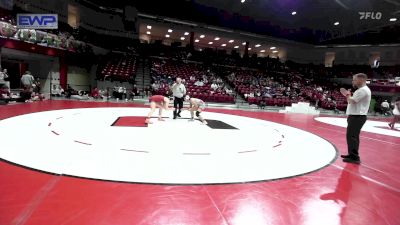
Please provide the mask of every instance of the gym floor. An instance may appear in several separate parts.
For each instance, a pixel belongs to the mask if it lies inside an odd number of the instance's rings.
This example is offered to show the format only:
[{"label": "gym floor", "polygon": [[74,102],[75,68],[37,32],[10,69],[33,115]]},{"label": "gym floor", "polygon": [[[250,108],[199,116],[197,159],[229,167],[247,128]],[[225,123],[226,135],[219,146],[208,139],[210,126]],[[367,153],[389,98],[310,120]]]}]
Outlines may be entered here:
[{"label": "gym floor", "polygon": [[338,155],[346,153],[346,121],[344,117],[316,116],[210,108],[203,112],[203,117],[211,122],[205,126],[198,121],[188,122],[189,112],[183,111],[181,119],[173,120],[171,111],[165,112],[166,121],[161,122],[154,118],[154,123],[147,126],[141,123],[149,109],[143,104],[49,100],[41,102],[0,106],[0,224],[163,224],[276,224],[280,225],[297,224],[333,224],[400,224],[398,209],[400,205],[400,169],[398,165],[400,146],[400,130],[389,130],[385,121],[369,120],[364,127],[360,139],[360,152],[362,163],[358,165],[343,163]]}]

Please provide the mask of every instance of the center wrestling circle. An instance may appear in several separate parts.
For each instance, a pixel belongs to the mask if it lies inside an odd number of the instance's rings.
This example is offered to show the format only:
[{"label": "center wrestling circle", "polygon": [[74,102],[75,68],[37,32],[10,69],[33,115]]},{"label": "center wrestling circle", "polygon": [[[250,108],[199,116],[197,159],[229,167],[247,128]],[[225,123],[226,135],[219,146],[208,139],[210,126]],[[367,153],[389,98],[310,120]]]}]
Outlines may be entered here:
[{"label": "center wrestling circle", "polygon": [[[331,143],[313,134],[299,129],[273,122],[252,118],[219,113],[203,112],[202,116],[206,119],[229,125],[233,129],[221,129],[202,124],[198,121],[191,122],[187,119],[176,119],[168,118],[164,121],[156,121],[147,127],[139,126],[113,126],[117,118],[130,117],[144,117],[149,112],[149,108],[81,108],[40,112],[13,117],[0,121],[0,136],[4,141],[0,150],[0,158],[7,161],[30,168],[51,173],[84,178],[124,182],[160,184],[217,184],[251,182],[293,177],[318,170],[330,164],[337,157],[337,151]],[[190,118],[190,113],[183,110],[182,117]],[[164,116],[172,116],[172,111],[164,112]]]}]

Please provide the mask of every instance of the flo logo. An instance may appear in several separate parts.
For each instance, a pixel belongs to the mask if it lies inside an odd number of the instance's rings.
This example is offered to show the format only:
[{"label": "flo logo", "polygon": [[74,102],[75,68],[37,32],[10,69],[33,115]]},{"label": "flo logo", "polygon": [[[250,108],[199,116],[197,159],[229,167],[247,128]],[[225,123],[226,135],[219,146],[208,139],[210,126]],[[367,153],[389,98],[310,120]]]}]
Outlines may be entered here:
[{"label": "flo logo", "polygon": [[359,12],[360,18],[360,20],[366,20],[370,19],[375,20],[380,20],[382,16],[382,13],[380,12]]}]

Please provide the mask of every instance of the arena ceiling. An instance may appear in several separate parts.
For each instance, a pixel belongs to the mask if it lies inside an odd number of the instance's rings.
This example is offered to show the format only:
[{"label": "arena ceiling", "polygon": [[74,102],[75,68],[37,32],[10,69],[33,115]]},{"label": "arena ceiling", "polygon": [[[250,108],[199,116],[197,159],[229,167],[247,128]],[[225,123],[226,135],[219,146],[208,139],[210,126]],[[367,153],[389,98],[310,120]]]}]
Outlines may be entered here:
[{"label": "arena ceiling", "polygon": [[[146,0],[138,1],[126,0],[122,1],[86,0],[105,7],[112,7],[122,9],[126,5],[134,5],[140,13],[162,16],[199,23],[223,27],[231,29],[282,38],[314,44],[337,43],[355,43],[364,44],[376,42],[381,43],[400,43],[400,0],[364,0],[360,1],[350,0],[170,0],[166,1]],[[366,13],[363,19],[361,13]]]}]

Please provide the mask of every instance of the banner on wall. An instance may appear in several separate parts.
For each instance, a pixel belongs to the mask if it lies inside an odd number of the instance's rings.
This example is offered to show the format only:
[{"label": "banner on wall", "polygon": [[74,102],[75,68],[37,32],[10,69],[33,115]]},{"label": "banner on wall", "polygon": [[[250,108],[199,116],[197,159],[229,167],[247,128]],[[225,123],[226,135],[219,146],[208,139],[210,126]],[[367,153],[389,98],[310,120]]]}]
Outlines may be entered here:
[{"label": "banner on wall", "polygon": [[17,14],[17,28],[20,29],[58,29],[58,15],[56,14]]}]

